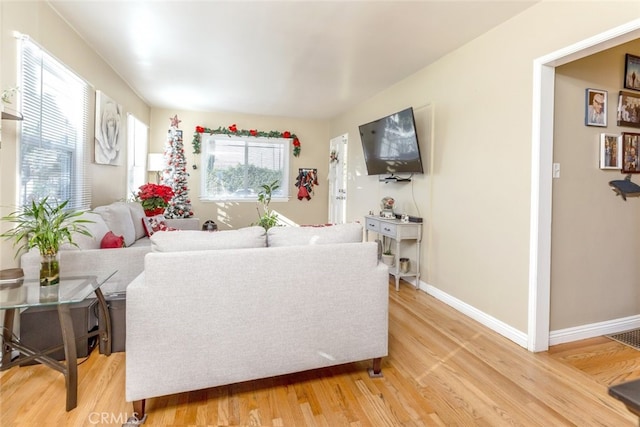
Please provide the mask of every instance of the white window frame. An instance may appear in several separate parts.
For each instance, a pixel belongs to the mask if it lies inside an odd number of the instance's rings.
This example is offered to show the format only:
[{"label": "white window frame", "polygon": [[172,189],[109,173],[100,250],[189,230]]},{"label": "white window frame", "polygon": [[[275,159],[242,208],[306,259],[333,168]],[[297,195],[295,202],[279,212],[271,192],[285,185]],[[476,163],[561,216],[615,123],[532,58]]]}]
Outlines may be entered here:
[{"label": "white window frame", "polygon": [[[201,201],[215,201],[256,202],[260,188],[253,187],[253,193],[245,194],[234,192],[216,193],[208,190],[208,173],[210,161],[219,162],[242,161],[245,165],[249,163],[251,148],[262,150],[261,146],[279,146],[278,151],[266,162],[276,163],[280,161],[282,174],[279,180],[279,188],[272,197],[271,202],[289,201],[290,151],[291,139],[283,138],[249,137],[240,137],[215,134],[211,135],[203,134],[202,138],[200,163],[201,177],[200,193],[199,197]],[[244,157],[237,153],[238,159],[231,159],[231,154],[222,160],[220,151],[216,154],[216,143],[225,146],[235,143],[238,150],[244,143]],[[257,185],[271,184],[271,182],[261,182]],[[269,164],[263,166],[269,169]]]},{"label": "white window frame", "polygon": [[149,136],[148,126],[135,117],[133,114],[128,114],[127,121],[128,136],[127,159],[127,198],[132,199],[137,192],[140,186],[144,185],[147,181],[147,160]]},{"label": "white window frame", "polygon": [[27,37],[23,36],[20,41],[20,82],[19,82],[23,119],[20,137],[18,167],[19,173],[18,202],[20,206],[48,197],[51,202],[62,202],[69,199],[68,209],[89,210],[91,203],[91,184],[89,170],[91,160],[89,146],[89,123],[90,117],[89,94],[91,87],[87,82]]}]

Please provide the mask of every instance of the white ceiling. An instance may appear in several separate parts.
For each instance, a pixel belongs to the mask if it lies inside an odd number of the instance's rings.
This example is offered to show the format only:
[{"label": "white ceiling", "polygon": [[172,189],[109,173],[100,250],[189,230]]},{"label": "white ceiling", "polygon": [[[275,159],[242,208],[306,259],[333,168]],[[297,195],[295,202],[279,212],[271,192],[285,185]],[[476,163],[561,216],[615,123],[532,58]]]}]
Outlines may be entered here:
[{"label": "white ceiling", "polygon": [[223,111],[305,118],[329,118],[341,113],[421,69],[453,50],[524,10],[537,1],[512,0],[492,1],[263,1],[181,1],[49,0],[52,6],[151,107],[199,111]]}]

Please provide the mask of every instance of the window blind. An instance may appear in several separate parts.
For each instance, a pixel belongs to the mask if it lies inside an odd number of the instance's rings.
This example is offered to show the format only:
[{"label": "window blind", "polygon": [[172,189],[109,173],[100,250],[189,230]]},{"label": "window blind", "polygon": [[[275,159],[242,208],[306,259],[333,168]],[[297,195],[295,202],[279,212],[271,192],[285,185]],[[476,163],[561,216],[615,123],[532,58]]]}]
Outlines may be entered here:
[{"label": "window blind", "polygon": [[22,39],[21,44],[21,74],[20,91],[22,98],[22,113],[24,117],[20,140],[20,205],[24,205],[48,197],[50,201],[62,202],[69,199],[69,209],[89,209],[91,202],[91,185],[88,169],[91,160],[88,145],[89,101],[89,85],[69,69],[28,39]]}]

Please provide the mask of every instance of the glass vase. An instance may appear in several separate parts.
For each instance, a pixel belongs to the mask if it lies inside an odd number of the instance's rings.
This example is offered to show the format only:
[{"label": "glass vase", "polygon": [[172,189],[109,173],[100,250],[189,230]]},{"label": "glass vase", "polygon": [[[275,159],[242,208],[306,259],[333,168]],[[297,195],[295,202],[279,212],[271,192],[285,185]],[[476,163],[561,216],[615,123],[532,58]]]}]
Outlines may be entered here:
[{"label": "glass vase", "polygon": [[53,286],[59,284],[60,276],[59,251],[58,253],[52,254],[41,255],[40,278],[40,286]]}]

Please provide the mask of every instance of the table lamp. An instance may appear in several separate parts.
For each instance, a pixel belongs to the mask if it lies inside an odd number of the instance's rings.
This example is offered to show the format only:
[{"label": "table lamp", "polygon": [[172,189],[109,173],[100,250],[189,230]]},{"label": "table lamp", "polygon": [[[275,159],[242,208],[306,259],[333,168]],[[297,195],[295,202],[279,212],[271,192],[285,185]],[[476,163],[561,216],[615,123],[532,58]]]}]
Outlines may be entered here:
[{"label": "table lamp", "polygon": [[156,172],[156,183],[160,185],[160,171],[164,171],[164,155],[161,153],[148,153],[148,172]]}]

